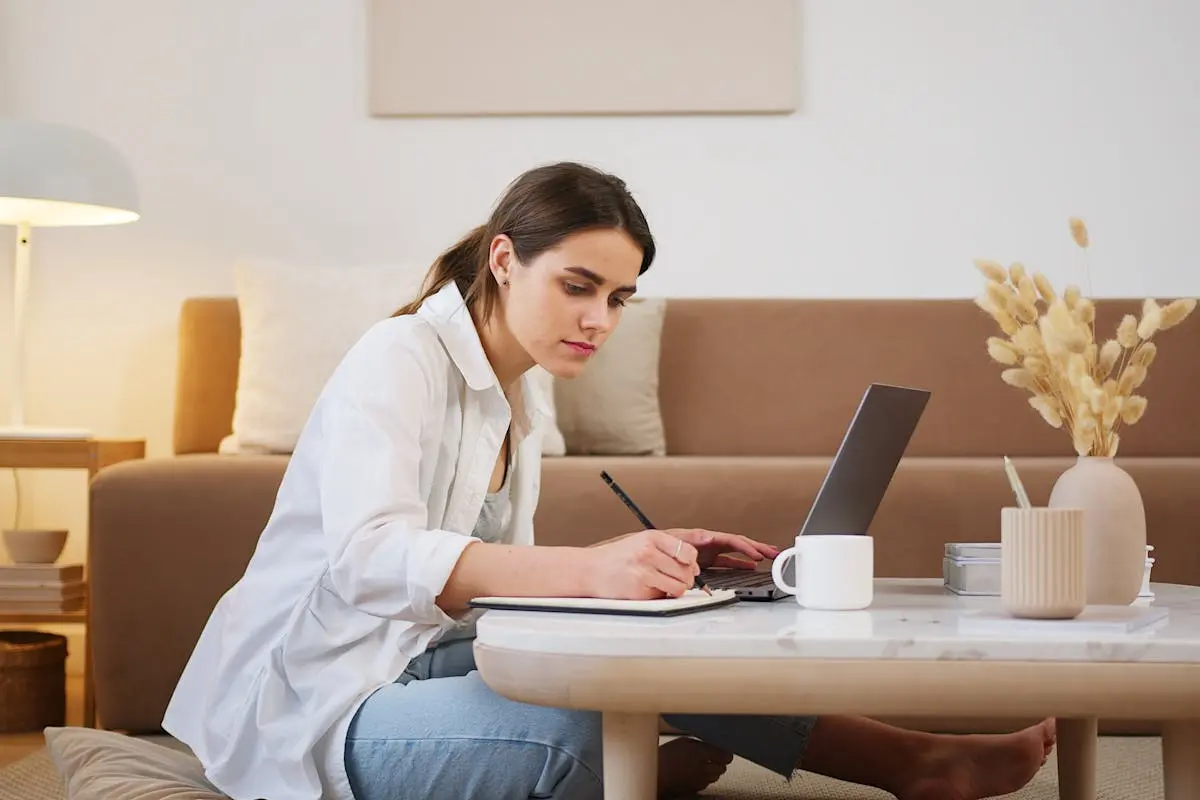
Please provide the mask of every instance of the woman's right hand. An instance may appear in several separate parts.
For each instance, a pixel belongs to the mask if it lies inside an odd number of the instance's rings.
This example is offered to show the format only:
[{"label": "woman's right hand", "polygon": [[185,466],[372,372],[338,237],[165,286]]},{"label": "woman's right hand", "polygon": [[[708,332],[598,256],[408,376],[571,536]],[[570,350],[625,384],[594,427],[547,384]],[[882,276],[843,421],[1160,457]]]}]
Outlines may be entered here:
[{"label": "woman's right hand", "polygon": [[645,530],[584,550],[585,560],[582,582],[591,597],[617,599],[657,599],[665,597],[678,597],[694,586],[695,576],[700,572],[696,548],[679,538],[658,530]]}]

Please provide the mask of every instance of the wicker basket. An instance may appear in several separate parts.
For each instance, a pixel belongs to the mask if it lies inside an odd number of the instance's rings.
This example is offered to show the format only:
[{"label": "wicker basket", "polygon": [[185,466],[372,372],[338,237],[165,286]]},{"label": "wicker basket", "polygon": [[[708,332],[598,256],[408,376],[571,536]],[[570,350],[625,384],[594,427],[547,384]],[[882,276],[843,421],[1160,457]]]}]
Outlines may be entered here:
[{"label": "wicker basket", "polygon": [[48,726],[61,726],[65,724],[67,638],[62,636],[41,631],[0,631],[0,732],[7,733],[40,730]]}]

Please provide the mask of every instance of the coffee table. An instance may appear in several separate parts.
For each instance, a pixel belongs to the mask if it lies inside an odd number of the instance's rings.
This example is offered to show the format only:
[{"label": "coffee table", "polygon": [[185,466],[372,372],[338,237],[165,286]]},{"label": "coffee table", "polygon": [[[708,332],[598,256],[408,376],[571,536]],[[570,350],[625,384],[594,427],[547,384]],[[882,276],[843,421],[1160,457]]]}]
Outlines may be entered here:
[{"label": "coffee table", "polygon": [[[1061,800],[1094,800],[1097,718],[1161,720],[1165,799],[1194,800],[1200,791],[1200,587],[1154,583],[1155,598],[1134,605],[1168,609],[1168,618],[1135,632],[1050,632],[1035,623],[1003,624],[1000,630],[980,631],[977,618],[1002,612],[998,597],[960,597],[944,589],[940,579],[880,579],[871,609],[851,612],[820,612],[800,609],[791,598],[771,603],[745,602],[686,616],[659,618],[489,610],[479,621],[474,654],[482,678],[496,693],[525,703],[602,711],[605,798],[643,800],[655,797],[660,713],[855,714],[875,717],[1058,718],[1058,752]],[[734,682],[737,691],[717,690]]]}]

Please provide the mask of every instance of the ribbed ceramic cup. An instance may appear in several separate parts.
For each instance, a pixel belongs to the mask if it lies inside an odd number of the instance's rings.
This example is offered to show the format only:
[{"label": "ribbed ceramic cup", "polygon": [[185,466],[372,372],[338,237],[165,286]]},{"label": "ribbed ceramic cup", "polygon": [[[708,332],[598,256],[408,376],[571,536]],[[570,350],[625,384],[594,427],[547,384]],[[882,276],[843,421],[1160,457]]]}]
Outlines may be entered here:
[{"label": "ribbed ceramic cup", "polygon": [[1001,540],[1001,602],[1006,611],[1015,617],[1041,619],[1070,619],[1079,615],[1087,605],[1084,545],[1084,510],[1074,508],[1023,508],[1007,507],[1002,509]]}]

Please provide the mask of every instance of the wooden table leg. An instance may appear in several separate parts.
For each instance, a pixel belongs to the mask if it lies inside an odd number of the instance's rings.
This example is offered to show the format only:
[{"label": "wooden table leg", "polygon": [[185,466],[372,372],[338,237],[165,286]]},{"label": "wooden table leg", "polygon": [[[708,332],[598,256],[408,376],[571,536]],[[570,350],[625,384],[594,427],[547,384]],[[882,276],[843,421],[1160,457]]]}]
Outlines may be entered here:
[{"label": "wooden table leg", "polygon": [[608,800],[655,800],[657,794],[658,742],[658,714],[653,714],[607,713],[602,715],[604,797]]},{"label": "wooden table leg", "polygon": [[1057,730],[1057,757],[1060,800],[1096,800],[1096,754],[1098,731],[1098,720],[1094,718],[1066,719],[1058,718],[1056,722]]},{"label": "wooden table leg", "polygon": [[1171,720],[1163,723],[1162,738],[1162,750],[1165,800],[1189,800],[1200,797],[1200,761],[1196,760],[1200,752],[1200,720]]}]

